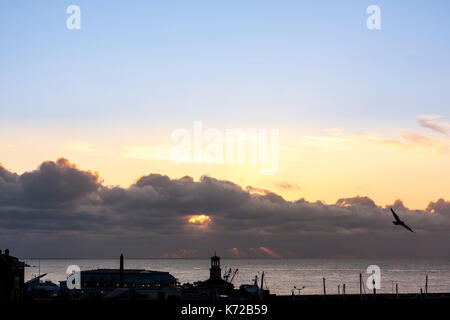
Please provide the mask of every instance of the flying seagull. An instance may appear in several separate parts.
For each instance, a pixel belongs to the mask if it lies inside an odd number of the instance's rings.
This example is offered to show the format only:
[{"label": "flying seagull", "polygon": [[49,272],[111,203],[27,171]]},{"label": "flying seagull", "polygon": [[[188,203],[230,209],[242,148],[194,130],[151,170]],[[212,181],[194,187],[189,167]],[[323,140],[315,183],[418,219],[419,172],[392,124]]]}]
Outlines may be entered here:
[{"label": "flying seagull", "polygon": [[414,231],[409,227],[402,221],[400,219],[397,214],[396,214],[392,208],[391,207],[391,211],[395,219],[395,221],[393,221],[393,224],[397,225],[401,225],[402,226],[410,231],[415,233],[415,231]]}]

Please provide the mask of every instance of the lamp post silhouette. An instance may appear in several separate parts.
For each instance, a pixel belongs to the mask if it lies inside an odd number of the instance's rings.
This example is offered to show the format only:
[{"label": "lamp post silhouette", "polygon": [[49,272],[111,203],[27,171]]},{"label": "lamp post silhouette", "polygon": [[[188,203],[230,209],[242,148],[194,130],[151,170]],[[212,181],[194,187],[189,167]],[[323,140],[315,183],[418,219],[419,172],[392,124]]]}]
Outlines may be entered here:
[{"label": "lamp post silhouette", "polygon": [[306,288],[306,286],[302,286],[301,288],[296,288],[298,287],[294,286],[294,290],[297,290],[298,291],[298,295],[300,295],[302,290]]},{"label": "lamp post silhouette", "polygon": [[376,283],[374,278],[372,279],[373,291],[374,299],[376,299],[376,285],[375,285]]}]

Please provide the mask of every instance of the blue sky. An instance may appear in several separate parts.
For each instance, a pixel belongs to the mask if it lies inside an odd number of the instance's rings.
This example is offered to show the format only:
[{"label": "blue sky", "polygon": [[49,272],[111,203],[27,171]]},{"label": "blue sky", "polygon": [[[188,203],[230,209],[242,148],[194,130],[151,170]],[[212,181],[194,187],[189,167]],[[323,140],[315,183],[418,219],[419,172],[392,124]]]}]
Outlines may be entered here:
[{"label": "blue sky", "polygon": [[[387,203],[401,198],[417,207],[424,207],[432,199],[450,196],[441,186],[444,177],[450,178],[448,137],[418,125],[417,120],[420,115],[437,115],[448,122],[450,106],[450,3],[446,1],[159,1],[18,1],[0,2],[0,162],[17,172],[35,169],[41,161],[64,156],[85,169],[98,170],[107,183],[127,185],[145,172],[157,172],[177,177],[188,174],[196,178],[204,174],[277,191],[290,199],[304,198],[332,202],[343,196],[368,195],[378,202]],[[244,169],[199,166],[176,166],[168,162],[126,158],[124,150],[135,145],[167,145],[173,131],[179,128],[192,128],[194,120],[200,120],[209,128],[279,128],[281,133],[280,175],[268,179]],[[73,3],[81,8],[81,30],[68,30],[66,8]],[[366,8],[373,3],[381,8],[381,30],[368,30]],[[280,181],[301,185],[301,189],[275,190]],[[386,178],[402,181],[397,190],[386,190]],[[328,133],[332,128],[340,128],[344,133],[337,137]],[[437,185],[436,177],[443,179]],[[427,139],[416,136],[426,134]],[[414,174],[415,182],[409,180]]]},{"label": "blue sky", "polygon": [[[320,127],[339,126],[366,128],[412,123],[419,113],[444,114],[448,112],[450,65],[449,59],[450,5],[444,1],[340,1],[259,1],[82,1],[3,1],[0,6],[1,40],[0,110],[3,122],[30,120],[66,122],[96,120],[113,121],[120,119],[132,122],[141,121],[144,115],[170,127],[171,122],[199,119],[212,121],[275,122],[282,125],[297,125],[303,121]],[[69,4],[79,4],[82,14],[82,30],[70,31],[65,28],[66,9]],[[380,5],[382,15],[382,30],[370,31],[365,27],[366,7],[371,4]]]},{"label": "blue sky", "polygon": [[[223,252],[231,246],[245,252],[250,248],[269,248],[282,257],[288,249],[305,256],[314,242],[330,248],[349,247],[332,255],[363,256],[377,251],[380,243],[397,242],[403,256],[448,256],[446,240],[450,203],[450,1],[222,0],[137,1],[111,0],[0,0],[0,192],[0,243],[18,245],[18,255],[40,255],[51,249],[52,255],[67,256],[67,251],[86,256],[108,255],[104,243],[114,244],[118,236],[125,251],[136,256],[148,256],[148,243],[158,244],[155,255],[202,247],[210,252],[216,247]],[[181,127],[191,131],[195,119],[223,134],[226,128],[279,129],[279,143],[273,153],[274,174],[264,175],[256,163],[174,163],[169,152],[175,144],[170,135]],[[415,244],[401,232],[398,239],[378,231],[389,225],[395,231],[385,206],[398,208],[399,214],[430,238],[419,238]],[[155,172],[176,179],[189,175],[195,181],[180,189],[176,180],[145,178],[141,188],[130,187],[141,177]],[[67,6],[78,5],[81,9],[81,30],[67,30]],[[378,5],[381,9],[381,30],[367,30],[367,6]],[[211,215],[211,229],[190,229],[189,216],[201,214]],[[329,215],[331,242],[323,242],[324,222]],[[367,245],[361,235],[365,230],[382,238]],[[210,231],[218,239],[191,237],[202,230]],[[409,209],[426,209],[426,221]],[[154,227],[162,226],[162,238],[153,238]],[[126,197],[118,196],[113,186],[123,187]],[[113,238],[105,242],[106,228],[114,231]],[[75,167],[97,174],[76,173]],[[295,227],[299,235],[286,238]],[[347,220],[360,214],[360,222]],[[123,221],[123,233],[116,232]],[[220,179],[236,183],[236,188]]]}]

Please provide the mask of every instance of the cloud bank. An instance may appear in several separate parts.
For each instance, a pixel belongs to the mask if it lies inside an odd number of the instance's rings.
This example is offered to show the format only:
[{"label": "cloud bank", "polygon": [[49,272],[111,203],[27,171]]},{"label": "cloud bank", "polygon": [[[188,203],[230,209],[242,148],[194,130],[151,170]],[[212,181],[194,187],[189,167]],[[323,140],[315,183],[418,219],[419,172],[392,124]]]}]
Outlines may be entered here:
[{"label": "cloud bank", "polygon": [[[450,238],[450,202],[442,199],[430,203],[424,211],[407,209],[400,200],[383,208],[367,197],[340,198],[334,205],[304,200],[287,201],[279,195],[268,190],[260,191],[253,187],[244,189],[235,183],[204,176],[198,182],[187,176],[175,180],[160,174],[144,175],[128,188],[105,186],[97,173],[81,170],[65,159],[43,162],[38,169],[18,175],[0,165],[0,241],[4,247],[11,247],[17,255],[29,257],[114,257],[122,251],[133,257],[205,257],[215,250],[227,257],[281,258],[286,257],[437,257],[449,257],[448,246]],[[391,205],[418,234],[413,234],[392,224]],[[208,215],[211,219],[207,226],[189,223],[189,217],[202,214]]]}]

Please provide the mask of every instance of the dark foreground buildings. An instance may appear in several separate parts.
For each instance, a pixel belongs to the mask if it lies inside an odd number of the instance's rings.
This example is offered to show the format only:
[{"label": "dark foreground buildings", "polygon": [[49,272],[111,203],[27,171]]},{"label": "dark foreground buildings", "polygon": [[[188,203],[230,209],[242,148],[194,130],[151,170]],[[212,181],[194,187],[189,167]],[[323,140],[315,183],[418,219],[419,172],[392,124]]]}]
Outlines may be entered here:
[{"label": "dark foreground buildings", "polygon": [[233,294],[234,289],[234,285],[230,282],[227,281],[222,278],[222,273],[220,265],[220,258],[215,254],[211,257],[210,278],[204,281],[197,284],[197,290],[202,293],[203,293],[206,298],[211,299],[219,299],[220,296],[228,296]]},{"label": "dark foreground buildings", "polygon": [[25,265],[24,262],[19,261],[16,257],[11,256],[7,248],[3,253],[0,249],[0,301],[15,301],[22,300],[24,295],[24,269]]},{"label": "dark foreground buildings", "polygon": [[124,266],[123,255],[120,256],[120,269],[101,269],[81,271],[81,276],[82,288],[151,288],[149,287],[155,288],[173,286],[177,284],[177,280],[169,272],[147,270],[143,269],[125,269]]},{"label": "dark foreground buildings", "polygon": [[177,279],[168,272],[139,269],[125,269],[123,254],[120,257],[120,265],[118,269],[103,269],[85,270],[80,272],[81,284],[81,289],[77,290],[69,290],[66,281],[61,281],[60,286],[64,295],[71,299],[120,299],[118,300],[141,299],[146,300],[161,299],[163,300],[170,296],[180,295],[177,289]]},{"label": "dark foreground buildings", "polygon": [[219,258],[215,253],[211,260],[210,275],[208,279],[196,282],[192,284],[188,283],[181,285],[174,276],[167,272],[142,269],[125,269],[123,255],[121,255],[119,269],[104,269],[80,270],[78,275],[74,274],[70,275],[67,281],[60,281],[60,287],[50,281],[40,281],[46,274],[42,274],[24,283],[24,269],[27,265],[9,254],[9,249],[4,252],[0,252],[0,301],[39,300],[164,300],[228,300],[232,299],[247,300],[262,299],[266,290],[262,290],[263,279],[261,279],[261,287],[258,288],[257,277],[253,285],[241,285],[239,289],[235,289],[232,282],[238,270],[236,269],[234,275],[230,278],[231,268],[223,277]]}]

